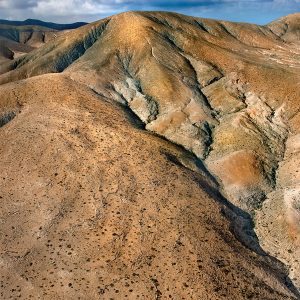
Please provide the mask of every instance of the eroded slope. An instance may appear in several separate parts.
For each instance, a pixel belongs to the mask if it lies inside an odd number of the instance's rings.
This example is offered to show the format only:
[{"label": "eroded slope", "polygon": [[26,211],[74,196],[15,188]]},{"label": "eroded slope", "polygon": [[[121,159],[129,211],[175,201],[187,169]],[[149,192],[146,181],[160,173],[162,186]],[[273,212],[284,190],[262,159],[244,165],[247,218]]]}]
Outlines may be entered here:
[{"label": "eroded slope", "polygon": [[18,297],[22,299],[109,299],[113,298],[196,299],[245,299],[289,299],[296,298],[284,285],[285,275],[279,272],[271,261],[245,248],[231,233],[229,220],[224,217],[222,210],[236,214],[222,203],[222,198],[203,171],[192,172],[179,162],[194,165],[193,158],[183,150],[134,126],[135,119],[129,120],[126,112],[62,75],[45,75],[33,79],[1,86],[1,113],[15,112],[16,116],[0,128],[1,198],[1,297],[5,299]]}]

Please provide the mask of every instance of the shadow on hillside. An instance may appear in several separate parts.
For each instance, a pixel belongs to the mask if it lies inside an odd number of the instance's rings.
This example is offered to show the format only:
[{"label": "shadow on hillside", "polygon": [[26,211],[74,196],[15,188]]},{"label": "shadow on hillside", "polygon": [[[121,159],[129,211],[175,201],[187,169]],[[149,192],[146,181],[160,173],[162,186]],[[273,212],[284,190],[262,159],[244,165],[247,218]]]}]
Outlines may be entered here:
[{"label": "shadow on hillside", "polygon": [[243,245],[259,255],[264,257],[266,261],[262,261],[264,269],[268,270],[277,276],[278,280],[287,286],[290,291],[295,295],[297,299],[300,299],[300,293],[294,285],[288,275],[288,268],[280,261],[276,258],[266,253],[261,247],[257,236],[254,230],[254,222],[250,214],[236,206],[225,198],[218,189],[218,185],[217,181],[207,169],[201,160],[178,144],[177,146],[187,155],[192,156],[193,161],[200,170],[209,176],[210,179],[213,178],[213,182],[217,183],[215,187],[207,182],[209,181],[200,174],[189,169],[181,163],[179,159],[174,155],[169,153],[165,153],[166,158],[171,162],[191,172],[191,176],[197,183],[210,197],[214,199],[222,205],[221,213],[230,221],[231,226],[230,227],[231,231],[234,235]]},{"label": "shadow on hillside", "polygon": [[296,299],[300,299],[300,294],[298,290],[294,285],[288,275],[288,270],[286,266],[276,258],[271,256],[264,251],[259,244],[259,240],[254,230],[254,223],[251,215],[233,204],[222,195],[219,189],[220,185],[216,179],[208,170],[202,161],[189,151],[182,146],[170,141],[164,137],[152,132],[146,131],[144,122],[142,122],[136,114],[127,106],[110,99],[100,94],[93,90],[104,101],[122,110],[129,123],[136,129],[145,131],[148,134],[157,138],[162,139],[176,147],[181,153],[191,161],[199,172],[186,167],[177,156],[165,150],[162,151],[166,159],[170,162],[181,168],[183,168],[190,173],[192,179],[212,198],[221,204],[221,213],[229,220],[231,225],[230,227],[231,231],[237,239],[240,242],[246,247],[264,258],[261,262],[263,268],[273,274],[276,274],[277,279],[281,282],[295,295]]}]

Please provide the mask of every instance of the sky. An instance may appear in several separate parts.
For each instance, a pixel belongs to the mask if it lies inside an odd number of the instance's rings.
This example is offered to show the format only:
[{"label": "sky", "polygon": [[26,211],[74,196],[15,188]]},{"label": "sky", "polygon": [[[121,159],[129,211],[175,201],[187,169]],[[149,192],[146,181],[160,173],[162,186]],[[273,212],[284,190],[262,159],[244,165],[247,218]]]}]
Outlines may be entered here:
[{"label": "sky", "polygon": [[174,0],[77,0],[0,0],[0,19],[19,20],[23,20],[31,18],[60,23],[70,23],[78,21],[84,21],[89,22],[101,19],[107,16],[131,10],[149,10],[172,11],[194,16],[234,21],[255,23],[260,24],[265,24],[282,16],[300,11],[300,0],[199,0],[188,0],[184,1]]}]

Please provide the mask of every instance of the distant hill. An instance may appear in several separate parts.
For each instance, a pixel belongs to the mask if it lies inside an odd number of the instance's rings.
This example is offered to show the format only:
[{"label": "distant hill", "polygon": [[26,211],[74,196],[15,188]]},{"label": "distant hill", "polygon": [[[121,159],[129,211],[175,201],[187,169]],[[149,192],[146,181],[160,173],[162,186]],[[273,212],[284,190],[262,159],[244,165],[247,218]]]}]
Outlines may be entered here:
[{"label": "distant hill", "polygon": [[33,19],[29,19],[22,21],[16,21],[6,20],[0,19],[0,25],[22,26],[30,25],[33,26],[40,26],[49,28],[57,30],[62,30],[75,29],[82,26],[88,24],[83,22],[78,22],[70,24],[58,24],[49,22],[45,22],[40,20]]},{"label": "distant hill", "polygon": [[0,62],[4,63],[7,61],[12,60],[39,47],[43,45],[49,41],[54,39],[61,34],[64,30],[68,30],[75,29],[87,23],[79,22],[71,24],[57,24],[49,22],[44,22],[39,20],[29,19],[24,21],[18,21],[0,20]]}]

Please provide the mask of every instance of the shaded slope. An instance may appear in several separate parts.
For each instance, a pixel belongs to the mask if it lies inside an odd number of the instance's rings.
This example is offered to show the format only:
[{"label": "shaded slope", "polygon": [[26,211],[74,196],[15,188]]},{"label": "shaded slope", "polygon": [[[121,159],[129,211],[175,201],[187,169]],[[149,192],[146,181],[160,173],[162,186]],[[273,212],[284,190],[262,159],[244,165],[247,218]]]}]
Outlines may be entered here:
[{"label": "shaded slope", "polygon": [[175,146],[133,126],[128,117],[117,105],[108,103],[92,91],[62,75],[46,75],[0,87],[1,113],[15,112],[16,116],[0,128],[0,163],[4,171],[0,179],[1,191],[1,297],[5,299],[10,297],[54,299],[109,299],[113,298],[196,299],[296,299],[284,285],[285,277],[266,257],[262,257],[242,246],[231,233],[230,224],[222,212],[231,210],[219,202],[223,200],[202,171],[192,172],[181,164],[194,165],[190,155]]},{"label": "shaded slope", "polygon": [[4,37],[0,37],[0,60],[4,63],[7,61],[12,60],[23,54],[28,53],[33,50],[34,50],[34,48],[28,45],[19,43]]}]

